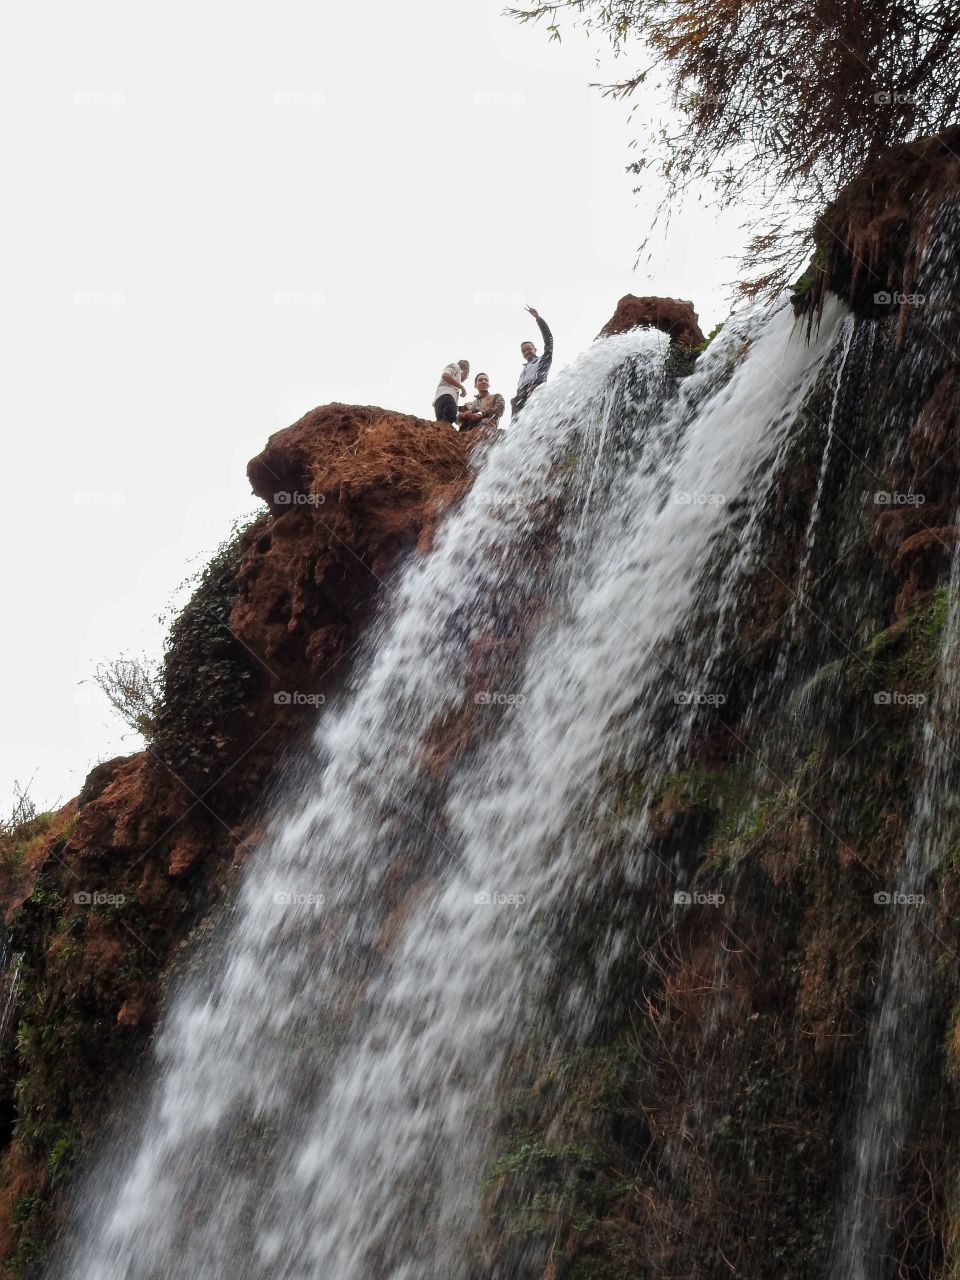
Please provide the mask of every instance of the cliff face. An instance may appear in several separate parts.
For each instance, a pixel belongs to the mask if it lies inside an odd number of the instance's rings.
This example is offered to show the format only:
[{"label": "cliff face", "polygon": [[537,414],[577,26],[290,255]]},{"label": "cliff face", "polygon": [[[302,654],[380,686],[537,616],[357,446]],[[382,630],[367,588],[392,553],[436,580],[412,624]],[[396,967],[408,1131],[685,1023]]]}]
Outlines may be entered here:
[{"label": "cliff face", "polygon": [[305,691],[325,683],[356,641],[359,622],[396,563],[413,547],[428,548],[440,514],[468,488],[473,473],[468,464],[472,437],[397,414],[333,404],[313,411],[287,430],[277,433],[247,468],[253,491],[268,504],[273,518],[269,529],[248,534],[230,622],[231,630],[254,655],[267,675]]},{"label": "cliff face", "polygon": [[795,286],[797,310],[817,314],[828,291],[840,297],[860,316],[879,319],[894,315],[898,318],[900,333],[916,308],[928,305],[928,299],[918,297],[918,270],[924,253],[938,236],[951,233],[941,225],[960,193],[960,125],[939,135],[896,147],[870,165],[832,201],[815,224],[814,237],[817,248],[808,270]]},{"label": "cliff face", "polygon": [[248,468],[251,484],[270,510],[226,544],[209,565],[170,634],[161,700],[148,750],[96,766],[75,801],[8,838],[0,865],[0,900],[11,939],[8,954],[21,953],[14,1003],[0,1029],[0,1254],[6,1275],[28,1275],[61,1207],[60,1192],[95,1137],[100,1135],[154,1024],[165,973],[209,906],[224,892],[258,832],[261,800],[281,756],[311,731],[321,704],[345,678],[371,618],[405,557],[428,546],[442,514],[472,482],[470,452],[484,442],[432,423],[378,409],[335,404],[314,410],[293,426],[274,435]]},{"label": "cliff face", "polygon": [[[678,768],[649,795],[650,760],[609,781],[614,812],[644,822],[652,857],[664,871],[652,890],[607,871],[559,924],[557,986],[544,994],[539,1035],[512,1059],[501,1089],[502,1130],[486,1182],[486,1269],[519,1280],[623,1280],[639,1276],[827,1276],[876,992],[896,922],[874,902],[902,867],[925,744],[910,709],[938,687],[960,487],[960,323],[948,300],[960,277],[953,239],[953,150],[931,142],[844,192],[821,222],[821,250],[796,304],[814,325],[825,289],[841,293],[855,312],[840,365],[826,370],[789,434],[789,455],[762,517],[764,553],[722,635],[727,672],[722,708],[705,711]],[[70,805],[19,832],[0,863],[0,900],[20,963],[13,1002],[0,1026],[0,1252],[5,1276],[35,1275],[42,1244],[61,1221],[64,1191],[94,1139],[118,1119],[118,1099],[144,1051],[167,981],[256,839],[273,773],[350,671],[365,632],[405,558],[429,547],[441,519],[473,482],[471,454],[484,440],[377,408],[327,405],[273,436],[248,471],[268,511],[218,552],[172,631],[151,749],[97,766]],[[905,1276],[950,1275],[959,1230],[953,1193],[960,1171],[957,1027],[960,869],[948,858],[927,920],[938,951],[916,1064],[923,1084],[911,1139],[896,1156],[895,1250]],[[603,332],[653,324],[688,349],[703,341],[690,303],[626,297]],[[498,688],[529,618],[552,602],[535,597],[491,639],[466,683]],[[437,777],[473,734],[469,713],[434,725],[428,742]],[[587,1040],[569,1045],[566,994],[574,984],[597,993],[597,1017]],[[933,304],[872,301],[880,286],[928,293]],[[604,827],[606,868],[626,862],[622,831]],[[666,910],[680,874],[704,900]],[[530,556],[549,548],[553,512],[542,511]],[[935,238],[944,245],[931,277],[918,266]],[[395,911],[402,916],[406,870],[398,865]]]}]

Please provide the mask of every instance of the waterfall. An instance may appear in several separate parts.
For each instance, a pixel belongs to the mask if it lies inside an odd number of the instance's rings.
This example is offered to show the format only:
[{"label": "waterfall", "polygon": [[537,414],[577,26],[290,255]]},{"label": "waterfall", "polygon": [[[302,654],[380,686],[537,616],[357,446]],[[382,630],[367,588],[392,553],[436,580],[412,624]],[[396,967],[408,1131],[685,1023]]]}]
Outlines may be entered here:
[{"label": "waterfall", "polygon": [[[843,316],[833,304],[809,347],[786,308],[736,317],[679,385],[664,373],[666,339],[641,330],[599,341],[538,392],[515,427],[485,453],[471,492],[445,522],[433,553],[412,563],[396,584],[349,691],[323,717],[312,752],[298,765],[285,802],[202,956],[177,986],[161,1025],[144,1112],[123,1142],[106,1151],[82,1190],[57,1275],[74,1280],[427,1280],[464,1280],[478,1254],[479,1184],[496,1118],[496,1086],[553,963],[551,923],[583,883],[597,850],[590,820],[607,768],[654,741],[664,763],[680,749],[714,658],[709,629],[732,608],[793,419],[837,341]],[[589,1016],[589,992],[570,993],[571,1036]]]},{"label": "waterfall", "polygon": [[[806,594],[808,570],[814,551],[825,484],[829,472],[838,408],[841,402],[846,371],[856,326],[855,318],[851,315],[844,320],[842,341],[839,345],[839,356],[833,380],[831,400],[826,422],[825,441],[805,536],[802,554],[796,577],[797,590],[792,600],[785,630],[788,637],[793,638],[798,614]],[[789,647],[785,646],[780,661],[785,662]]]}]

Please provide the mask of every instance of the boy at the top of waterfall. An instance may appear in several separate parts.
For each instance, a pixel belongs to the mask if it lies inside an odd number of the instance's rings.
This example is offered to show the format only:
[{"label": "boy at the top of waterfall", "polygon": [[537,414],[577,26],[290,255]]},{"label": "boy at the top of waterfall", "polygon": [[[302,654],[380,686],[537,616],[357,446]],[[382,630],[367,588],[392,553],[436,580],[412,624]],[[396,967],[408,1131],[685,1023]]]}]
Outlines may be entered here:
[{"label": "boy at the top of waterfall", "polygon": [[535,389],[547,380],[553,357],[553,336],[547,324],[533,307],[526,307],[527,312],[535,319],[544,341],[544,352],[538,358],[536,348],[532,342],[525,340],[521,345],[521,350],[525,363],[521,372],[516,396],[510,401],[514,419],[525,404]]}]

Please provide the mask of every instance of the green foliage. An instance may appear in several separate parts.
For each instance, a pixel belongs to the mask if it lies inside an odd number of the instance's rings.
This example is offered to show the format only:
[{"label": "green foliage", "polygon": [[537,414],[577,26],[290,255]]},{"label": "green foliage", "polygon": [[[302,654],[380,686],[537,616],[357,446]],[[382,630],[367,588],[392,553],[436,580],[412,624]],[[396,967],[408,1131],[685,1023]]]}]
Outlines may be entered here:
[{"label": "green foliage", "polygon": [[725,322],[718,322],[711,330],[701,343],[692,348],[693,352],[698,355],[703,353],[720,333],[723,330]]},{"label": "green foliage", "polygon": [[72,1171],[75,1160],[75,1152],[72,1138],[62,1130],[52,1143],[47,1160],[47,1169],[53,1185],[65,1178]]},{"label": "green foliage", "polygon": [[62,904],[63,900],[60,894],[56,889],[48,888],[38,885],[34,890],[28,901],[33,905],[47,911],[57,911]]},{"label": "green foliage", "polygon": [[39,845],[53,823],[55,816],[53,811],[39,812],[29,794],[29,783],[26,788],[14,783],[15,800],[9,817],[0,822],[0,861],[14,868],[24,861],[29,853]]},{"label": "green foliage", "polygon": [[900,685],[910,685],[916,691],[929,690],[935,676],[942,638],[951,603],[949,589],[945,584],[933,592],[894,624],[873,637],[865,646],[862,655],[862,673]]},{"label": "green foliage", "polygon": [[603,1185],[597,1178],[598,1159],[595,1152],[578,1142],[552,1143],[529,1135],[496,1161],[485,1184],[487,1188],[496,1188],[499,1224],[507,1236],[543,1236],[561,1217],[568,1221],[572,1230],[582,1232],[595,1224],[600,1201],[603,1197]]},{"label": "green foliage", "polygon": [[[861,0],[831,7],[828,15],[818,6],[772,5],[692,5],[686,0],[537,0],[527,7],[508,11],[523,21],[546,21],[550,37],[559,38],[562,16],[605,35],[618,54],[635,49],[642,65],[605,89],[619,99],[656,84],[662,93],[649,98],[649,117],[630,170],[644,179],[652,168],[662,187],[660,206],[665,216],[692,193],[698,198],[710,188],[719,207],[755,202],[754,234],[745,264],[760,273],[743,291],[785,286],[804,253],[810,237],[798,228],[868,164],[896,144],[944,130],[955,123],[960,92],[960,62],[954,55],[960,35],[960,14],[950,0],[887,0],[882,6]],[[680,128],[662,123],[665,96],[683,120]]]},{"label": "green foliage", "polygon": [[229,625],[241,560],[241,540],[246,532],[266,526],[270,519],[265,513],[234,533],[219,549],[200,575],[194,594],[172,625],[167,643],[155,719],[154,748],[171,769],[188,781],[207,784],[230,739],[231,725],[242,714],[256,670],[254,659],[234,637]]},{"label": "green foliage", "polygon": [[20,1196],[14,1205],[11,1215],[11,1221],[13,1225],[20,1226],[35,1213],[41,1202],[39,1197],[33,1194],[27,1193]]},{"label": "green foliage", "polygon": [[534,1173],[546,1183],[562,1182],[567,1170],[592,1167],[595,1161],[592,1153],[580,1144],[574,1143],[555,1145],[535,1140],[527,1140],[495,1162],[490,1175],[490,1181],[503,1177]]},{"label": "green foliage", "polygon": [[129,727],[149,741],[154,737],[155,721],[160,694],[158,671],[146,657],[133,657],[121,656],[108,662],[98,663],[94,679],[112,707]]}]

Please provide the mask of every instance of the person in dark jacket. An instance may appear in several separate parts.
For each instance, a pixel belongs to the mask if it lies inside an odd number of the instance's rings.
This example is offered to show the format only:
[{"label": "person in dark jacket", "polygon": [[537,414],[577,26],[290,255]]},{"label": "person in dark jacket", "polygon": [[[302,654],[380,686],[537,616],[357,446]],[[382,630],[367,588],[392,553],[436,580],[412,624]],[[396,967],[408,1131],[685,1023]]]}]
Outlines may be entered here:
[{"label": "person in dark jacket", "polygon": [[525,362],[520,377],[516,396],[510,401],[514,419],[535,389],[547,380],[552,362],[553,354],[553,336],[547,324],[533,307],[525,308],[535,319],[544,341],[543,354],[538,357],[536,347],[528,340],[521,343],[521,353]]}]

